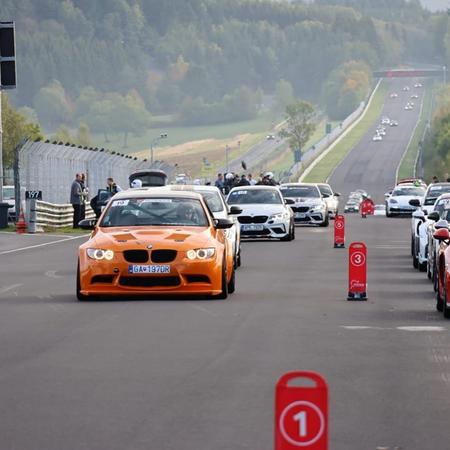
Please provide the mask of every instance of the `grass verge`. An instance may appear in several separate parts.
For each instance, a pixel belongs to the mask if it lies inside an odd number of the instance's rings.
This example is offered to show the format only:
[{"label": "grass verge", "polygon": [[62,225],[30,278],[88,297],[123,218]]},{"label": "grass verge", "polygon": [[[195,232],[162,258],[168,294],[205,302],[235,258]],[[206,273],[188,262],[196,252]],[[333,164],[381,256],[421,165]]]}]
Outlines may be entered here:
[{"label": "grass verge", "polygon": [[398,171],[398,179],[414,177],[415,164],[419,150],[419,144],[424,134],[427,122],[431,116],[433,99],[433,85],[427,83],[424,94],[423,105],[421,115],[412,138],[407,149]]},{"label": "grass verge", "polygon": [[331,174],[334,169],[345,157],[348,153],[361,139],[365,135],[369,129],[376,121],[380,115],[383,107],[384,101],[388,91],[388,83],[382,82],[378,88],[374,96],[370,107],[365,111],[361,120],[348,134],[337,143],[327,156],[324,157],[311,171],[305,178],[303,182],[324,182]]}]

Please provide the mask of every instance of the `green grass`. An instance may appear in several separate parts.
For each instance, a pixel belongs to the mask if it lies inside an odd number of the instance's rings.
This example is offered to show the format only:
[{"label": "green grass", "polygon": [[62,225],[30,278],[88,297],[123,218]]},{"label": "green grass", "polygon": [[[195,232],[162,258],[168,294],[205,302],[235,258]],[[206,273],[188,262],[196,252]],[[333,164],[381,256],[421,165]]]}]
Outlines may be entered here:
[{"label": "green grass", "polygon": [[305,182],[324,182],[330,175],[334,169],[345,157],[350,150],[357,144],[379,117],[381,113],[386,95],[388,91],[388,85],[382,82],[376,92],[370,106],[364,114],[360,122],[331,150],[329,154],[320,161],[304,179]]},{"label": "green grass", "polygon": [[3,232],[15,232],[16,230],[15,226],[13,225],[9,225],[5,228],[1,228],[0,231]]},{"label": "green grass", "polygon": [[89,231],[85,230],[79,228],[75,229],[70,226],[66,227],[53,227],[47,226],[45,227],[44,228],[44,233],[59,234],[67,234],[80,235],[84,235],[89,234]]},{"label": "green grass", "polygon": [[398,174],[399,179],[413,177],[414,173],[416,159],[419,151],[419,143],[421,140],[425,130],[428,119],[431,117],[433,98],[433,86],[427,83],[424,94],[423,106],[421,114],[413,136],[406,151],[405,155],[400,166]]},{"label": "green grass", "polygon": [[140,136],[128,135],[128,146],[125,150],[123,147],[123,134],[114,134],[108,135],[110,142],[105,142],[103,134],[93,134],[93,143],[97,146],[104,147],[113,150],[129,153],[145,149],[150,147],[150,143],[159,136],[161,132],[166,132],[169,137],[160,141],[159,145],[164,147],[181,144],[192,141],[208,139],[228,139],[242,134],[265,133],[271,129],[271,116],[268,114],[262,114],[253,120],[247,121],[206,126],[176,127],[165,125],[164,127],[150,128],[147,132]]}]

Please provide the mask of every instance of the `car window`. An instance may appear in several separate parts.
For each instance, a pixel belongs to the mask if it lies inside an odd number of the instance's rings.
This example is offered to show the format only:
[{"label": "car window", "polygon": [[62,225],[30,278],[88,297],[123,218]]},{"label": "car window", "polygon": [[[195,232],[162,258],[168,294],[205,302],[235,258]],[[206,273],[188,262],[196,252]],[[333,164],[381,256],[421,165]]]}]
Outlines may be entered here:
[{"label": "car window", "polygon": [[239,189],[231,192],[226,202],[231,205],[236,204],[282,204],[282,200],[280,195],[277,190],[267,189],[243,190]]},{"label": "car window", "polygon": [[283,197],[293,197],[314,198],[318,198],[321,196],[320,192],[317,187],[313,186],[285,186],[280,188],[281,194],[282,192]]},{"label": "car window", "polygon": [[450,193],[450,185],[443,185],[439,186],[431,186],[428,191],[424,202],[425,205],[432,205],[436,199],[438,197],[443,194],[448,193]]},{"label": "car window", "polygon": [[110,205],[103,218],[100,226],[106,227],[127,226],[194,226],[207,227],[209,224],[205,211],[201,202],[195,199],[177,198],[162,197],[160,198],[136,198],[113,200]]},{"label": "car window", "polygon": [[196,191],[201,194],[208,206],[212,213],[213,212],[222,212],[224,209],[224,205],[219,192],[215,191],[208,192],[204,191]]},{"label": "car window", "polygon": [[325,185],[318,185],[318,187],[322,195],[324,194],[333,195],[333,193],[329,186]]},{"label": "car window", "polygon": [[404,187],[400,188],[397,188],[393,191],[392,196],[423,196],[425,193],[425,189],[421,187]]},{"label": "car window", "polygon": [[12,187],[3,187],[3,198],[6,200],[10,200],[15,198],[14,193],[14,188]]}]

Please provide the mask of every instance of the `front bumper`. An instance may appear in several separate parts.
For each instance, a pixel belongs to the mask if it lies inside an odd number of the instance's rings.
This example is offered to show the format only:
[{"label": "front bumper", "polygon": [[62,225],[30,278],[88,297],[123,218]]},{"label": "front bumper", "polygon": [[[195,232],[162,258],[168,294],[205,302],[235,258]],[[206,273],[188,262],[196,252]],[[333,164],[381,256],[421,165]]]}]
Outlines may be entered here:
[{"label": "front bumper", "polygon": [[112,261],[97,261],[89,259],[82,250],[80,254],[80,279],[81,295],[121,295],[125,294],[146,295],[154,293],[159,295],[196,294],[216,295],[221,293],[222,285],[222,262],[217,256],[209,260],[199,261],[188,261],[184,258],[178,258],[173,262],[160,264],[170,266],[170,272],[166,274],[135,274],[129,273],[129,266],[134,264],[124,260],[120,253],[116,254]]},{"label": "front bumper", "polygon": [[390,214],[407,215],[412,215],[412,214],[416,209],[415,207],[409,206],[394,205],[396,204],[392,205],[389,205],[389,212]]},{"label": "front bumper", "polygon": [[242,240],[249,239],[279,239],[285,236],[289,233],[290,229],[290,222],[278,222],[272,223],[268,222],[261,224],[241,224],[240,232]]},{"label": "front bumper", "polygon": [[325,221],[326,211],[324,209],[317,211],[312,210],[312,208],[302,207],[292,207],[294,214],[294,224],[315,224],[320,225]]}]

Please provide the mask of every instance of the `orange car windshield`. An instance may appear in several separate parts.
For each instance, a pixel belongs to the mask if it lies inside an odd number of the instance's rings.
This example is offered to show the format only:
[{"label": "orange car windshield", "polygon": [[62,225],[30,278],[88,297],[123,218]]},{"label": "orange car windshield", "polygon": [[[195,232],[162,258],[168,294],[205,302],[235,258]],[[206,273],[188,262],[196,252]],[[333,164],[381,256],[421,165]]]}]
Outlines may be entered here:
[{"label": "orange car windshield", "polygon": [[100,227],[143,226],[187,226],[208,227],[209,223],[206,213],[200,201],[195,199],[183,198],[131,198],[129,199],[120,199],[112,201],[101,222]]}]

